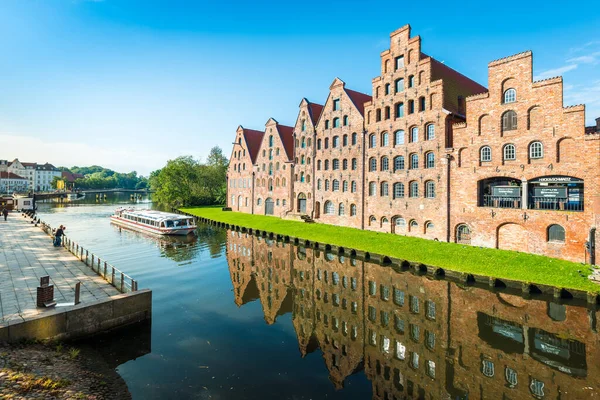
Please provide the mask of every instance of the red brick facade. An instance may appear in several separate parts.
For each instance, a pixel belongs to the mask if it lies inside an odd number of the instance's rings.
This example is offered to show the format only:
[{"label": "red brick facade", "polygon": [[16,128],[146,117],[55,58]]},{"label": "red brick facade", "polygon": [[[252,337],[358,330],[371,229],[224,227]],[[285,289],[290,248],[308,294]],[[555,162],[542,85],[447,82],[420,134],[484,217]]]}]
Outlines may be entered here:
[{"label": "red brick facade", "polygon": [[[490,62],[488,89],[421,52],[421,37],[411,37],[409,25],[390,34],[390,48],[381,53],[381,75],[372,80],[373,96],[346,89],[344,81],[335,79],[323,106],[302,99],[294,128],[284,127],[270,119],[253,163],[255,168],[248,169],[246,130],[238,127],[228,177],[228,206],[235,211],[264,214],[271,210],[266,201],[274,203],[271,214],[287,218],[311,217],[318,222],[446,241],[527,252],[576,261],[596,263],[600,233],[595,228],[600,222],[600,126],[585,128],[585,106],[563,107],[562,77],[533,82],[531,51]],[[280,153],[269,159],[272,148],[281,148]],[[270,175],[268,167],[273,163],[274,169]],[[251,188],[242,186],[249,180]],[[269,143],[272,134],[276,143]]]}]

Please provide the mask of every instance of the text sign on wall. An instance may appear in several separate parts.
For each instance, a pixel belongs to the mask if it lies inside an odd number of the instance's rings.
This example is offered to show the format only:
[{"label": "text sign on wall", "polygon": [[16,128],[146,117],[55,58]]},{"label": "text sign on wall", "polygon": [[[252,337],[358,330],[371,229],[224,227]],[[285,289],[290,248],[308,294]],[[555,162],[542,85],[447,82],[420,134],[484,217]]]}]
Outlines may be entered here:
[{"label": "text sign on wall", "polygon": [[534,197],[553,198],[567,198],[567,187],[535,187],[534,190]]},{"label": "text sign on wall", "polygon": [[521,188],[517,186],[495,186],[493,187],[492,188],[492,194],[493,196],[504,197],[520,197],[521,195]]}]

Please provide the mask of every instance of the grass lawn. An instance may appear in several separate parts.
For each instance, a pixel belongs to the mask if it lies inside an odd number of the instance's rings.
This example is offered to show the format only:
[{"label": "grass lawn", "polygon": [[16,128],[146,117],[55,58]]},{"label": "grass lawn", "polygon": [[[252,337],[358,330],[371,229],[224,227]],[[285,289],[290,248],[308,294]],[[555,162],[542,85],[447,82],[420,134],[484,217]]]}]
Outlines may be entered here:
[{"label": "grass lawn", "polygon": [[590,266],[542,256],[510,251],[476,247],[472,246],[440,242],[417,238],[362,230],[323,224],[309,224],[298,221],[284,220],[274,217],[222,211],[220,207],[195,207],[193,208],[181,208],[181,211],[216,221],[254,229],[265,230],[279,234],[293,236],[325,244],[331,244],[347,248],[371,252],[456,271],[554,286],[558,287],[579,289],[584,291],[600,293],[600,286],[589,281],[587,277],[591,270]]}]

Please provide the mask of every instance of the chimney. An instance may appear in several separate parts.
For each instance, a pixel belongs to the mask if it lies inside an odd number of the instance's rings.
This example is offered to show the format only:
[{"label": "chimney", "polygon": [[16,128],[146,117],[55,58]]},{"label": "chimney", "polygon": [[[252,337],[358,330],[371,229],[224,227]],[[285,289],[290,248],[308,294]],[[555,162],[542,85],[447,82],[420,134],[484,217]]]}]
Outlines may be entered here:
[{"label": "chimney", "polygon": [[600,117],[598,118],[596,118],[596,131],[599,132],[600,132]]}]

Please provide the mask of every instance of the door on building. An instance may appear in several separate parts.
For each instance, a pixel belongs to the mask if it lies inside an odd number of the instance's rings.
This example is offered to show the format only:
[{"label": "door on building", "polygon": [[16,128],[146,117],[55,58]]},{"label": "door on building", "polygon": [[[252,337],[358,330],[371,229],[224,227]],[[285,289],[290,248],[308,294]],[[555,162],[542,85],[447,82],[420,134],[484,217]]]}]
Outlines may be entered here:
[{"label": "door on building", "polygon": [[298,206],[297,208],[300,214],[306,214],[306,202],[307,204],[306,196],[304,193],[300,193],[298,196]]},{"label": "door on building", "polygon": [[320,202],[316,202],[315,205],[314,214],[314,218],[317,219],[320,217]]},{"label": "door on building", "polygon": [[272,198],[268,198],[265,202],[265,215],[274,215],[274,202]]},{"label": "door on building", "polygon": [[240,209],[240,207],[242,203],[242,196],[239,196],[238,198],[237,207],[238,212]]}]

